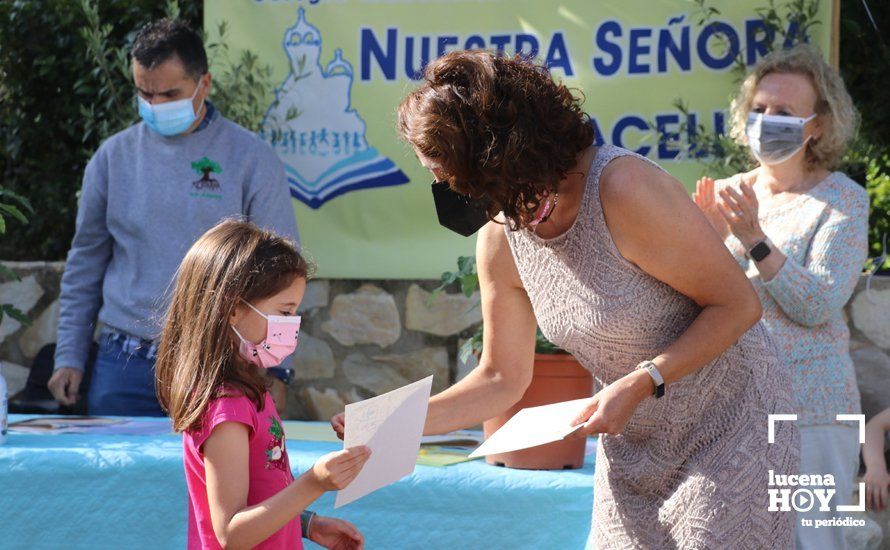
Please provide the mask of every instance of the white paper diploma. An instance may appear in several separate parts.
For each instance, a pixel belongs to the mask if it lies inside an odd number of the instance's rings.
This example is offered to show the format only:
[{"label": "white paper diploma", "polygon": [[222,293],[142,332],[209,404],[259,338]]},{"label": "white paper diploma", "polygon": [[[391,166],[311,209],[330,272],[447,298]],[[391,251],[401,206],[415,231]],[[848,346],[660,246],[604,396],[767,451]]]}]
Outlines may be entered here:
[{"label": "white paper diploma", "polygon": [[368,446],[372,452],[371,457],[358,475],[347,488],[338,492],[334,507],[338,508],[411,474],[417,461],[421,438],[427,413],[433,376],[373,398],[347,405],[345,409],[345,420],[344,449],[361,445]]},{"label": "white paper diploma", "polygon": [[584,398],[554,404],[523,409],[516,414],[477,449],[468,456],[472,458],[514,451],[562,440],[567,436],[581,428],[581,426],[571,426],[571,422],[579,415],[591,398]]}]

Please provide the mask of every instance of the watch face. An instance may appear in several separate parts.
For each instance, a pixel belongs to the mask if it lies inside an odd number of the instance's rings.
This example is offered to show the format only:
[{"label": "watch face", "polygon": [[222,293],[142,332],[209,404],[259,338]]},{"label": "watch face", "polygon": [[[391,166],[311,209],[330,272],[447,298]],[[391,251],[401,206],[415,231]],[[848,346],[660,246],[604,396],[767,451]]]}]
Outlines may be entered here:
[{"label": "watch face", "polygon": [[769,245],[764,242],[761,242],[754,246],[751,250],[749,254],[757,262],[761,261],[767,257],[771,252]]}]

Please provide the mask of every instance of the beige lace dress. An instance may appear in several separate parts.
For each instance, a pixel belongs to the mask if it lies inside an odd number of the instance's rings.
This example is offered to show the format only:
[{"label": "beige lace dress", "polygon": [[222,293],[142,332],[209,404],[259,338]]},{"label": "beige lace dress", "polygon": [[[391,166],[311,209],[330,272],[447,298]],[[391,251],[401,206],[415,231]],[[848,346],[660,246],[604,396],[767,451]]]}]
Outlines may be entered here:
[{"label": "beige lace dress", "polygon": [[[797,473],[799,457],[798,429],[790,422],[776,423],[776,443],[768,444],[767,414],[794,412],[788,368],[777,360],[775,347],[760,322],[713,362],[667,388],[665,397],[644,399],[621,435],[600,437],[596,460],[594,507],[589,545],[598,548],[691,548],[714,549],[739,548],[791,548],[794,514],[768,511],[768,472]],[[632,371],[640,361],[658,356],[683,333],[700,312],[700,306],[623,258],[611,239],[600,204],[599,179],[604,167],[615,158],[633,153],[607,144],[599,149],[591,166],[579,215],[569,231],[553,239],[542,239],[526,229],[506,232],[519,273],[543,333],[553,342],[572,353],[594,376],[599,388]]]}]

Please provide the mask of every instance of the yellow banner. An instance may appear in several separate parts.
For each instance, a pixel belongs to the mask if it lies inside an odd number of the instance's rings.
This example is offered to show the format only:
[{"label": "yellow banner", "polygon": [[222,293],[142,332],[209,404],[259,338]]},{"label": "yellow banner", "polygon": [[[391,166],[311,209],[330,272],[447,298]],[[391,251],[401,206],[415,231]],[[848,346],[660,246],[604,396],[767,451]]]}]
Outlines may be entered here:
[{"label": "yellow banner", "polygon": [[[223,20],[228,23],[227,43],[233,56],[250,49],[274,69],[276,85],[260,135],[285,162],[304,249],[318,264],[320,277],[366,279],[437,278],[442,271],[453,269],[456,257],[473,253],[474,241],[453,234],[438,225],[429,186],[433,177],[420,166],[409,147],[395,139],[395,109],[429,60],[456,49],[480,48],[535,55],[549,66],[554,77],[585,94],[584,107],[594,121],[598,142],[624,146],[656,160],[689,187],[701,173],[701,164],[682,155],[674,137],[689,142],[680,129],[703,124],[710,132],[725,130],[729,99],[739,87],[732,69],[737,57],[750,67],[767,52],[769,43],[780,43],[800,31],[793,22],[775,34],[758,13],[767,0],[698,2],[679,0],[424,0],[213,0],[205,3],[205,26],[211,34]],[[819,0],[818,25],[811,28],[808,39],[828,55],[832,14],[830,0]],[[679,99],[689,107],[686,116],[673,104]]]}]

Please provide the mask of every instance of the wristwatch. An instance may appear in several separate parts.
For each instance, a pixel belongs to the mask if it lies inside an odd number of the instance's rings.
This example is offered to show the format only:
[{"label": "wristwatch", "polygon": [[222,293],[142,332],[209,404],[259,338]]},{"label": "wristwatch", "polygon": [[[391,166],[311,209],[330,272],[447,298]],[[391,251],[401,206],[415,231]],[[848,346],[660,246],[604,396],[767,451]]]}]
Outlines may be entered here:
[{"label": "wristwatch", "polygon": [[655,384],[654,394],[656,398],[661,398],[665,393],[665,385],[664,380],[654,363],[649,360],[647,360],[640,363],[637,367],[637,369],[645,369]]},{"label": "wristwatch", "polygon": [[749,249],[746,254],[749,258],[753,259],[755,262],[759,262],[765,259],[772,251],[771,247],[766,240],[762,240]]},{"label": "wristwatch", "polygon": [[281,367],[272,367],[267,369],[268,374],[278,379],[287,386],[291,384],[294,378],[295,373],[294,369]]}]

